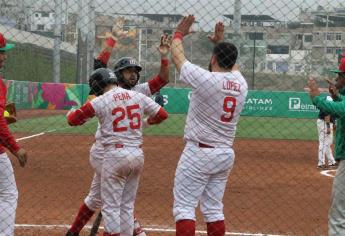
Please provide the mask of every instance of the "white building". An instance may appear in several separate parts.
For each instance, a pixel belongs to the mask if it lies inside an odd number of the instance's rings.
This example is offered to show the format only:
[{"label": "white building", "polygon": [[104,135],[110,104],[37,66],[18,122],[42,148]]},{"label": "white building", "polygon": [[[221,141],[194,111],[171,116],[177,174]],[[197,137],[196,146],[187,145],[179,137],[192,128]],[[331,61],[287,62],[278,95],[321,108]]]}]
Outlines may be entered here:
[{"label": "white building", "polygon": [[55,18],[54,20],[55,13],[52,11],[35,11],[31,16],[31,31],[52,31],[54,28],[54,24]]}]

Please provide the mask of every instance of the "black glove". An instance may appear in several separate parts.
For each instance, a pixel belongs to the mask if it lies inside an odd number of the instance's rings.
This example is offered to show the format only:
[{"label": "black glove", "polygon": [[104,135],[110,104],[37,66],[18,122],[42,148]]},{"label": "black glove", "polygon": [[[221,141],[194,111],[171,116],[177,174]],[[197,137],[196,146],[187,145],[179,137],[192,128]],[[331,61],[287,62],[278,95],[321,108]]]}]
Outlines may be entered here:
[{"label": "black glove", "polygon": [[163,95],[158,92],[157,94],[156,92],[155,101],[156,103],[163,107],[164,105],[164,99]]}]

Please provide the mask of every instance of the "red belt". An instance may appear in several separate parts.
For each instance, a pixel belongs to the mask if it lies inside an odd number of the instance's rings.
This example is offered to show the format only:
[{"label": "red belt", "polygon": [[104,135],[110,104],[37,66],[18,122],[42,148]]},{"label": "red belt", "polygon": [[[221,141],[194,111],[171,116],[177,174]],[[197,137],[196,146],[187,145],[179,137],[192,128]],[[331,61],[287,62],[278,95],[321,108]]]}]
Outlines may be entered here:
[{"label": "red belt", "polygon": [[198,143],[198,146],[201,148],[216,148],[214,146],[206,145],[208,144]]},{"label": "red belt", "polygon": [[[126,146],[122,144],[115,144],[115,146],[114,144],[115,148],[123,148]],[[138,147],[141,148],[142,146],[143,145],[138,145],[140,146],[137,146]],[[136,146],[127,146],[130,147],[137,147]]]}]

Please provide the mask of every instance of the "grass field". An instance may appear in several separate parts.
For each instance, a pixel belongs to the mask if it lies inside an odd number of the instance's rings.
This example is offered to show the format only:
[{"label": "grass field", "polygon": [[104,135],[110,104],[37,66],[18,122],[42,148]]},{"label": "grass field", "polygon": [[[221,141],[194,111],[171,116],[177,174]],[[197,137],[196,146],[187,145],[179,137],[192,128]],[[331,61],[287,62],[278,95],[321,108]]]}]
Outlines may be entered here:
[{"label": "grass field", "polygon": [[[246,117],[244,116],[240,118],[236,137],[247,138],[274,139],[316,140],[317,140],[317,130],[315,120],[311,119],[274,118],[266,117]],[[11,127],[12,131],[17,132],[37,133],[51,131],[55,133],[80,134],[86,134],[93,135],[96,129],[97,121],[95,118],[88,122],[84,125],[79,127],[70,127],[68,126],[64,115],[53,116],[45,117],[21,120]],[[170,114],[169,119],[160,125],[147,128],[144,132],[145,135],[183,136],[183,132],[185,123],[186,115],[184,114]]]}]

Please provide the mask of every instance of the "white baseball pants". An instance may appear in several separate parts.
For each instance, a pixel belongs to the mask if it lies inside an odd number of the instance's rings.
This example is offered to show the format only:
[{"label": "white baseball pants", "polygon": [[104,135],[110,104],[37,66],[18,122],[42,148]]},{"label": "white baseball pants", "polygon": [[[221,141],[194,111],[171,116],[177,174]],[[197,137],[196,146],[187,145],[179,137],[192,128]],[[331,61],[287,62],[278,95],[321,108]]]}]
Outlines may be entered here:
[{"label": "white baseball pants", "polygon": [[12,165],[6,153],[2,153],[4,154],[0,154],[0,236],[13,236],[14,234],[15,215],[16,211],[18,195],[18,192],[16,184]]},{"label": "white baseball pants", "polygon": [[88,196],[86,197],[84,201],[88,208],[94,211],[98,210],[102,207],[101,194],[101,176],[104,152],[99,153],[95,151],[95,144],[91,147],[90,154],[90,163],[95,172],[93,178]]},{"label": "white baseball pants", "polygon": [[194,143],[188,142],[185,147],[178,164],[175,176],[173,194],[174,192],[174,199],[173,214],[176,222],[183,219],[188,219],[195,220],[195,210],[200,200],[200,209],[203,214],[205,222],[213,222],[221,220],[224,220],[223,207],[222,201],[228,177],[234,163],[235,154],[232,148],[202,148]]},{"label": "white baseball pants", "polygon": [[138,147],[131,147],[115,148],[115,146],[105,147],[105,153],[102,167],[101,182],[102,214],[104,217],[105,232],[112,234],[119,233],[123,236],[132,236],[133,232],[134,222],[133,214],[136,195],[139,183],[140,176],[144,163],[144,157],[142,149]]},{"label": "white baseball pants", "polygon": [[327,157],[329,166],[330,165],[335,164],[335,162],[331,147],[331,145],[333,141],[333,125],[334,124],[330,123],[330,130],[331,130],[330,134],[327,134],[327,126],[325,121],[321,119],[317,119],[317,125],[319,141],[318,156],[318,166],[325,165],[325,156]]}]

